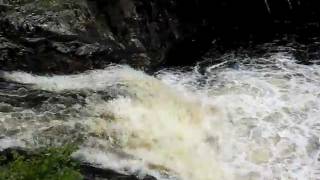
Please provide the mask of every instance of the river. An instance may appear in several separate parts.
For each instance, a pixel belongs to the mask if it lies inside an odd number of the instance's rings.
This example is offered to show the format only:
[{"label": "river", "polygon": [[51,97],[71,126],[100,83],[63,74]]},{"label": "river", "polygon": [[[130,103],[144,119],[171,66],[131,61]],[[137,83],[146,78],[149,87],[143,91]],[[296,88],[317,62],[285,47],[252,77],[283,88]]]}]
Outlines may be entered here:
[{"label": "river", "polygon": [[200,63],[192,67],[162,69],[150,75],[123,65],[112,65],[102,70],[94,70],[74,75],[39,76],[23,72],[1,72],[0,103],[0,149],[15,146],[32,148],[49,144],[63,144],[70,141],[81,141],[81,148],[73,155],[77,158],[104,168],[108,168],[121,172],[143,176],[147,174],[162,179],[187,180],[320,180],[320,139],[320,66],[315,64],[305,65],[297,62],[293,53],[295,49],[285,46],[275,46],[272,51],[257,57],[247,57],[228,54],[222,57],[220,64]]}]

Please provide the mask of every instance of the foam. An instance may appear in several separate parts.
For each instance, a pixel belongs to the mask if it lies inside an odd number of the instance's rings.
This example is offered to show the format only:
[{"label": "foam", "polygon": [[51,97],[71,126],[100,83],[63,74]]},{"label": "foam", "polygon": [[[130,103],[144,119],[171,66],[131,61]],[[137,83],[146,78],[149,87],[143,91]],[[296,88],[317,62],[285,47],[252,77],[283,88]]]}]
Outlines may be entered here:
[{"label": "foam", "polygon": [[[153,77],[125,66],[111,66],[103,70],[90,71],[82,74],[67,76],[37,76],[20,72],[3,73],[6,79],[29,84],[33,84],[33,88],[59,92],[64,91],[77,91],[86,90],[99,91],[118,90],[120,95],[116,98],[107,101],[99,98],[98,94],[93,92],[91,97],[87,97],[86,104],[83,108],[87,115],[80,120],[70,119],[84,125],[88,138],[80,150],[75,156],[103,167],[114,169],[118,171],[142,175],[151,174],[161,179],[208,180],[229,180],[292,179],[307,180],[320,178],[318,166],[320,125],[318,121],[320,114],[320,66],[308,66],[296,64],[291,55],[287,53],[275,53],[267,59],[250,59],[251,63],[239,64],[239,69],[211,66],[207,67],[204,74],[197,71],[198,67],[191,71],[167,70],[162,70]],[[260,60],[270,62],[260,64]]]}]

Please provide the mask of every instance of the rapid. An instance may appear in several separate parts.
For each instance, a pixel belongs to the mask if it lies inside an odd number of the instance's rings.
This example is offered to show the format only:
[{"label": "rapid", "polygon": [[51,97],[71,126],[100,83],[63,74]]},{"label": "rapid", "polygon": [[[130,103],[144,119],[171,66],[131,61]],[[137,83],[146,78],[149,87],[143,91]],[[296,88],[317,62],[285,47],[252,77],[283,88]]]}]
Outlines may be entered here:
[{"label": "rapid", "polygon": [[[291,52],[284,47],[277,47],[278,50],[261,57],[241,57],[228,56],[219,64],[204,65],[200,63],[194,67],[162,69],[150,75],[123,65],[112,65],[102,70],[94,70],[74,75],[61,75],[41,76],[23,72],[1,72],[2,86],[0,91],[0,149],[15,146],[32,148],[46,144],[62,144],[72,140],[78,140],[82,143],[80,149],[74,153],[74,157],[97,166],[140,176],[151,175],[161,180],[320,180],[320,164],[319,160],[320,150],[320,65],[299,65]],[[31,104],[26,101],[31,98],[40,102]]]}]

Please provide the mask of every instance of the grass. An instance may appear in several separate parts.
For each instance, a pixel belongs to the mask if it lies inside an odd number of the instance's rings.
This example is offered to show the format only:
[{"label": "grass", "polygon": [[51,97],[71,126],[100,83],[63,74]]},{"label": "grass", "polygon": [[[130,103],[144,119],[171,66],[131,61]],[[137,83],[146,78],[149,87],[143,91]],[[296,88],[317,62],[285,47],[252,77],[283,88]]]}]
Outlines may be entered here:
[{"label": "grass", "polygon": [[20,154],[16,152],[13,152],[13,158],[9,160],[5,157],[0,158],[0,180],[82,180],[83,178],[79,170],[79,164],[71,159],[71,154],[77,149],[71,145],[67,145],[62,147],[56,147],[44,148],[37,150],[36,155],[29,156]]}]

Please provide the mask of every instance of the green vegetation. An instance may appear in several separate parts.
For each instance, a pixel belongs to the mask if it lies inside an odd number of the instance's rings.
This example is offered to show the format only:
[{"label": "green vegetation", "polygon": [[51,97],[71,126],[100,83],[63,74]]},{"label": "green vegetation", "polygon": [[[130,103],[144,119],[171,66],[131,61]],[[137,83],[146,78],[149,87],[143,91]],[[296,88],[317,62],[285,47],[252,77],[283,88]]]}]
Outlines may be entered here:
[{"label": "green vegetation", "polygon": [[73,145],[68,145],[63,147],[52,147],[43,149],[39,149],[35,155],[23,155],[13,151],[13,160],[8,161],[7,157],[2,157],[0,160],[0,180],[79,180],[83,179],[83,178],[79,171],[79,164],[71,159],[71,155],[76,149]]}]

